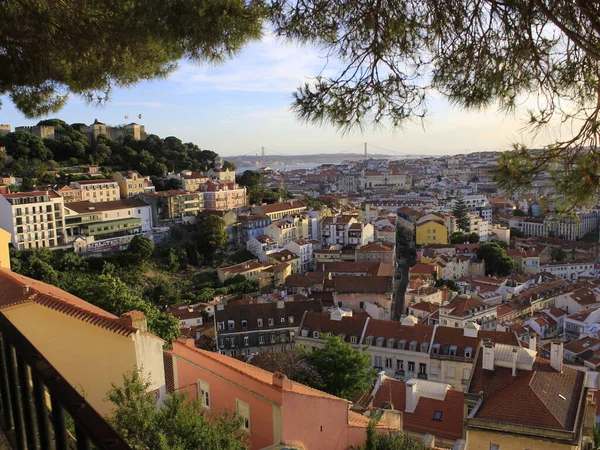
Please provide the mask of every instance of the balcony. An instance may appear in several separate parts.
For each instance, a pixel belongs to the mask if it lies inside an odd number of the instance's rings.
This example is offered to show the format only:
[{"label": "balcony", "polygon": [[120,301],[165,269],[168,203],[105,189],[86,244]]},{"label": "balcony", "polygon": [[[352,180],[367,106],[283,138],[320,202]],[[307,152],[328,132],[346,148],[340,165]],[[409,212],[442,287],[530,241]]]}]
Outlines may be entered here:
[{"label": "balcony", "polygon": [[396,369],[395,374],[399,376],[403,376],[405,375],[405,371],[403,370],[397,370]]},{"label": "balcony", "polygon": [[[14,448],[18,450],[25,449],[47,448],[66,449],[70,448],[85,449],[91,448],[119,450],[129,450],[130,448],[96,411],[87,402],[74,387],[69,384],[36,349],[10,322],[4,315],[0,313],[0,400],[1,406],[0,425]],[[66,412],[74,424],[74,431],[68,429]]]},{"label": "balcony", "polygon": [[417,376],[419,380],[420,379],[427,380],[428,377],[427,374],[423,373],[419,373]]}]

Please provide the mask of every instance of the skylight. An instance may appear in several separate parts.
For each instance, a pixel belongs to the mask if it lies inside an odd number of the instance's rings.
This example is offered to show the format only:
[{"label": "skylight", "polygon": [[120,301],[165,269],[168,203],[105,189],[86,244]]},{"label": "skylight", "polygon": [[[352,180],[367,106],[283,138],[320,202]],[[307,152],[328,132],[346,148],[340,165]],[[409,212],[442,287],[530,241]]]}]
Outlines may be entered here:
[{"label": "skylight", "polygon": [[442,417],[442,412],[440,411],[435,411],[434,413],[433,420],[440,421]]}]

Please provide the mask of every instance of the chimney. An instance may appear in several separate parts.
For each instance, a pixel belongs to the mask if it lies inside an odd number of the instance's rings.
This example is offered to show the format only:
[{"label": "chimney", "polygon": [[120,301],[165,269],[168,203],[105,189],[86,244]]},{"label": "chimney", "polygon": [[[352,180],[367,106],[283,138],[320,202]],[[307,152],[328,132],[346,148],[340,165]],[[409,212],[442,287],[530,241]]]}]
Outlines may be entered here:
[{"label": "chimney", "polygon": [[482,349],[483,350],[482,367],[485,370],[494,370],[495,352],[494,344],[488,341],[483,344]]},{"label": "chimney", "polygon": [[275,372],[273,375],[272,379],[272,383],[274,386],[279,388],[283,390],[291,390],[292,386],[290,381],[287,376],[279,372]]},{"label": "chimney", "polygon": [[550,363],[551,367],[555,369],[558,372],[562,372],[563,360],[563,343],[559,341],[552,341],[551,346],[550,359]]},{"label": "chimney", "polygon": [[406,382],[406,407],[405,412],[410,413],[414,413],[418,404],[419,398],[418,385],[418,381],[415,379],[411,379]]},{"label": "chimney", "polygon": [[24,296],[28,296],[30,292],[30,286],[28,285],[24,285],[22,286],[23,290],[23,294]]},{"label": "chimney", "polygon": [[517,364],[518,350],[517,348],[513,348],[512,353],[512,375],[513,377],[516,376],[517,372]]},{"label": "chimney", "polygon": [[134,310],[123,314],[119,318],[126,323],[129,327],[137,328],[141,332],[147,332],[147,321],[145,316],[143,312]]},{"label": "chimney", "polygon": [[537,352],[537,337],[535,333],[530,333],[529,338],[529,349]]}]

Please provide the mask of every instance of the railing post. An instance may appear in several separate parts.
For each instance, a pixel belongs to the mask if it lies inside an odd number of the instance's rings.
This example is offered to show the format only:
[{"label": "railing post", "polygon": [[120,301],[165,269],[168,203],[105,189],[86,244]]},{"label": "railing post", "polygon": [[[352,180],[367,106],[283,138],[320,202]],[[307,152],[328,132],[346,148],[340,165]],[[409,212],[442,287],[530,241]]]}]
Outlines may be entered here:
[{"label": "railing post", "polygon": [[87,436],[83,430],[77,424],[75,428],[75,429],[77,448],[77,450],[90,450],[90,442]]},{"label": "railing post", "polygon": [[50,450],[51,446],[50,441],[50,436],[48,420],[48,412],[45,395],[45,388],[43,384],[39,379],[38,376],[32,373],[33,387],[33,392],[37,423],[39,444],[41,450]]},{"label": "railing post", "polygon": [[8,374],[6,361],[4,348],[7,344],[3,335],[0,335],[0,394],[2,398],[2,404],[4,424],[6,430],[9,431],[14,428],[14,423],[12,419],[12,408],[10,398],[10,393],[8,381]]},{"label": "railing post", "polygon": [[5,343],[4,350],[5,358],[7,366],[8,382],[13,416],[15,439],[17,450],[25,450],[25,438],[22,413],[22,408],[17,379],[17,372],[16,361],[12,345],[9,343]]},{"label": "railing post", "polygon": [[52,417],[54,434],[55,436],[56,450],[68,450],[68,445],[66,427],[63,408],[55,397],[51,396]]},{"label": "railing post", "polygon": [[33,415],[32,400],[32,396],[29,373],[28,367],[19,355],[17,355],[17,368],[23,413],[24,426],[27,442],[27,448],[31,450],[36,450],[36,433]]}]

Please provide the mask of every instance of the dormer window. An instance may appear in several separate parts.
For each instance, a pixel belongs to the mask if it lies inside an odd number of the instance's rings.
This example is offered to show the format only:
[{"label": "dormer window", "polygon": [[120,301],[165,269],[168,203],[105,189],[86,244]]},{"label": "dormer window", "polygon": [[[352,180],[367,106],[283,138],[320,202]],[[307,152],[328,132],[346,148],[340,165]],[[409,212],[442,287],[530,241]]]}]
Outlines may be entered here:
[{"label": "dormer window", "polygon": [[395,340],[393,338],[389,338],[391,339],[388,339],[387,343],[387,347],[390,348],[394,348],[394,346]]},{"label": "dormer window", "polygon": [[318,339],[320,336],[320,332],[318,331],[314,331],[313,334],[313,338],[314,338]]},{"label": "dormer window", "polygon": [[289,324],[293,324],[294,322],[294,318],[293,316],[289,316],[288,319]]},{"label": "dormer window", "polygon": [[381,347],[383,346],[384,338],[382,337],[378,337],[380,338],[377,338],[376,342],[376,346]]},{"label": "dormer window", "polygon": [[467,358],[471,358],[472,356],[473,351],[472,347],[466,347],[464,354],[465,357]]},{"label": "dormer window", "polygon": [[283,317],[280,319],[281,323],[285,323],[285,318]]},{"label": "dormer window", "polygon": [[355,336],[351,336],[350,339],[351,344],[357,344],[358,340],[359,339]]},{"label": "dormer window", "polygon": [[439,343],[435,343],[432,348],[432,353],[435,354],[439,354],[440,352],[440,345]]},{"label": "dormer window", "polygon": [[411,341],[409,345],[409,351],[416,351],[417,349],[417,341]]},{"label": "dormer window", "polygon": [[371,346],[373,341],[373,336],[370,336],[366,338],[366,345],[367,345]]},{"label": "dormer window", "polygon": [[259,328],[263,326],[263,320],[260,318],[258,318],[257,321],[257,325]]},{"label": "dormer window", "polygon": [[403,339],[399,341],[398,345],[398,349],[404,350],[406,346],[406,341],[407,340]]},{"label": "dormer window", "polygon": [[457,348],[457,346],[455,345],[451,345],[449,349],[449,355],[452,356],[456,356]]},{"label": "dormer window", "polygon": [[243,329],[247,329],[247,320],[242,320],[241,323],[241,325]]},{"label": "dormer window", "polygon": [[217,322],[217,330],[220,331],[224,331],[225,327],[224,322]]},{"label": "dormer window", "polygon": [[420,351],[423,353],[427,353],[428,349],[428,344],[427,342],[423,342],[422,344],[421,342]]},{"label": "dormer window", "polygon": [[274,320],[273,318],[269,318],[268,321],[268,325],[270,326],[274,326]]},{"label": "dormer window", "polygon": [[228,320],[228,328],[229,330],[233,330],[235,327],[235,322],[232,320]]}]

